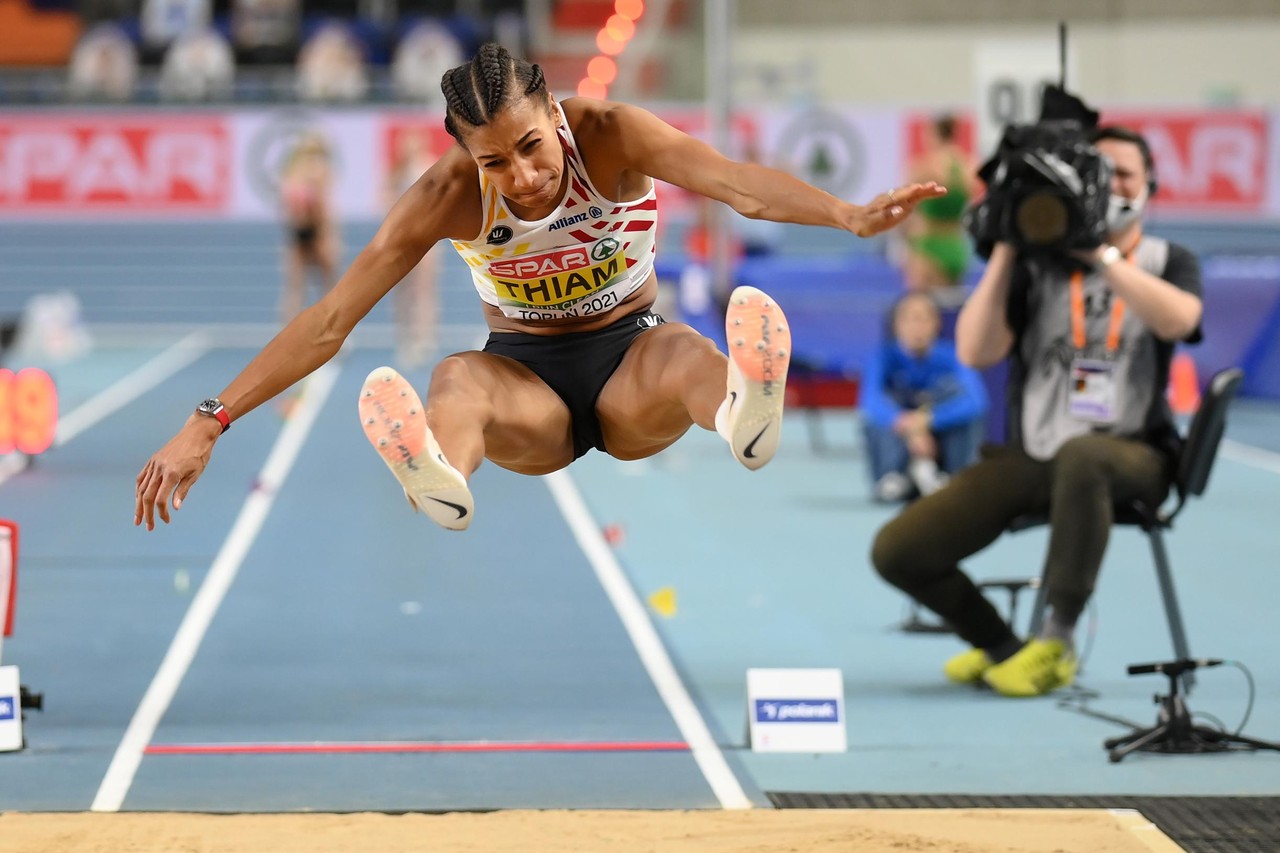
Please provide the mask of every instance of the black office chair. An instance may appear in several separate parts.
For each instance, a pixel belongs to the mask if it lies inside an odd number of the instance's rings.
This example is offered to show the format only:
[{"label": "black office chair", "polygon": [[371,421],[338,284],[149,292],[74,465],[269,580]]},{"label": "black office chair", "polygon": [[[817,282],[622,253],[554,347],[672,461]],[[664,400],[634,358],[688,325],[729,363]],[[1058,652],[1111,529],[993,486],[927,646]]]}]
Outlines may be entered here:
[{"label": "black office chair", "polygon": [[[1189,426],[1172,485],[1177,499],[1170,509],[1149,506],[1140,500],[1117,508],[1113,523],[1140,527],[1149,538],[1175,655],[1178,660],[1190,659],[1190,653],[1184,625],[1174,587],[1163,531],[1169,529],[1190,496],[1200,496],[1205,491],[1225,427],[1227,409],[1242,383],[1243,371],[1238,368],[1227,368],[1214,375]],[[1042,626],[1047,600],[1046,579],[1042,576],[1028,579],[1001,579],[978,582],[979,588],[1000,590],[1009,594],[1009,624],[1016,620],[1018,594],[1022,589],[1033,588],[1037,591],[1027,635],[1035,636]],[[917,603],[911,602],[911,609],[900,629],[911,633],[947,633],[952,629],[944,623],[923,620]],[[1049,521],[1048,514],[1029,514],[1015,519],[1007,529],[1016,532],[1044,525]],[[1190,689],[1194,683],[1193,672],[1187,671],[1181,676],[1185,688]]]},{"label": "black office chair", "polygon": [[[1184,445],[1178,460],[1173,483],[1177,501],[1167,510],[1137,500],[1127,506],[1117,507],[1114,524],[1138,526],[1148,535],[1175,656],[1179,660],[1190,659],[1190,653],[1181,612],[1175,592],[1163,531],[1171,528],[1173,520],[1183,508],[1188,497],[1202,495],[1205,491],[1225,427],[1227,409],[1242,383],[1243,370],[1229,367],[1217,373],[1211,379],[1188,429]],[[1046,578],[1040,577],[1036,585],[1036,597],[1028,633],[1034,637],[1042,626],[1047,596]],[[1047,514],[1021,516],[1013,522],[1009,529],[1016,532],[1049,523]],[[1182,675],[1185,688],[1190,688],[1195,682],[1191,671]]]}]

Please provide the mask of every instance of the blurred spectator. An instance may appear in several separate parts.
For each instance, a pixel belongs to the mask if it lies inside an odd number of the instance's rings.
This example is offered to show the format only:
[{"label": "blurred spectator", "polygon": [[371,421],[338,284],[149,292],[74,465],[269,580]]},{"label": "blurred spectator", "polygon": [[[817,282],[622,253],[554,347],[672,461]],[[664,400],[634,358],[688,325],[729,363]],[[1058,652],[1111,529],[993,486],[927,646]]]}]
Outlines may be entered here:
[{"label": "blurred spectator", "polygon": [[340,238],[331,200],[333,178],[329,145],[319,132],[311,132],[299,138],[284,164],[280,186],[283,211],[286,226],[285,277],[281,305],[281,320],[285,325],[302,311],[307,301],[307,275],[312,269],[319,273],[321,294],[327,293],[337,279],[337,266],[341,252]]},{"label": "blurred spectator", "polygon": [[250,63],[279,63],[292,62],[296,54],[300,20],[300,0],[234,0],[231,21],[232,40],[238,61]]},{"label": "blurred spectator", "polygon": [[82,36],[73,51],[68,70],[68,91],[72,98],[83,99],[129,100],[133,95],[137,81],[139,61],[136,48],[120,26],[108,23],[97,24]]},{"label": "blurred spectator", "polygon": [[948,188],[948,195],[923,202],[903,226],[902,235],[906,241],[906,255],[902,265],[907,290],[931,293],[944,307],[957,308],[964,300],[962,284],[973,254],[970,239],[963,226],[963,217],[971,198],[983,192],[972,156],[957,142],[957,121],[952,115],[942,115],[930,122],[925,131],[922,152],[908,167],[907,180],[911,182],[935,181]]},{"label": "blurred spectator", "polygon": [[231,96],[234,82],[235,62],[229,43],[214,29],[184,33],[173,43],[165,55],[160,80],[160,92],[166,99],[191,101],[225,99]]},{"label": "blurred spectator", "polygon": [[975,370],[959,363],[953,343],[939,338],[941,319],[938,305],[926,293],[914,292],[902,296],[892,309],[890,336],[872,356],[862,380],[862,405],[868,460],[873,482],[873,496],[878,502],[891,503],[931,494],[946,484],[949,475],[973,462],[983,430],[987,400],[983,384]]},{"label": "blurred spectator", "polygon": [[180,37],[189,33],[200,32],[210,27],[212,10],[210,0],[142,0],[140,30],[144,59],[161,57],[172,43]]},{"label": "blurred spectator", "polygon": [[[396,334],[396,360],[403,371],[424,365],[438,343],[437,333],[439,304],[438,281],[441,255],[445,243],[439,242],[431,247],[419,263],[393,290],[393,312]],[[392,164],[384,191],[384,204],[389,209],[408,191],[438,157],[432,150],[429,132],[419,128],[402,132],[396,142],[395,158]]]},{"label": "blurred spectator", "polygon": [[433,21],[423,21],[410,29],[396,46],[391,68],[394,90],[399,98],[422,103],[444,104],[439,82],[445,72],[465,61],[461,45],[453,34],[441,24]]},{"label": "blurred spectator", "polygon": [[300,50],[297,66],[297,84],[300,98],[311,101],[359,101],[368,94],[370,83],[368,72],[360,44],[346,27],[339,23],[333,22],[321,27]]}]

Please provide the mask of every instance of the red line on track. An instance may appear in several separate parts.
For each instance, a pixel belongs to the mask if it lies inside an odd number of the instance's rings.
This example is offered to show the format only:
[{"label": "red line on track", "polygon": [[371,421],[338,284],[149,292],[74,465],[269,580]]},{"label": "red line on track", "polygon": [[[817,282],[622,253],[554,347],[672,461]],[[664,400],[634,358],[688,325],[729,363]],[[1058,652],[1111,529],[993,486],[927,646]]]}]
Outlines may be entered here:
[{"label": "red line on track", "polygon": [[147,747],[144,754],[151,755],[299,754],[436,753],[552,752],[638,752],[689,751],[688,743],[676,741],[603,742],[482,742],[353,742],[154,744]]}]

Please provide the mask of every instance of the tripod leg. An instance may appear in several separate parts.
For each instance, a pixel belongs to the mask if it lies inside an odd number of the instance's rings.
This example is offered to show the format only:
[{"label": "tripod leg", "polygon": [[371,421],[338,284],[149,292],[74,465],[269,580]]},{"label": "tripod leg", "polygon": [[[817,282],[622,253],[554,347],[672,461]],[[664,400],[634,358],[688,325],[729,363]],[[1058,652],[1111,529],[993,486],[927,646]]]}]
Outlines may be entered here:
[{"label": "tripod leg", "polygon": [[1143,748],[1152,743],[1164,740],[1168,736],[1169,728],[1167,724],[1162,724],[1140,733],[1138,737],[1132,739],[1126,744],[1110,750],[1109,755],[1109,760],[1114,763],[1122,760],[1124,756],[1132,752]]},{"label": "tripod leg", "polygon": [[1259,749],[1280,750],[1280,743],[1266,741],[1238,734],[1225,733],[1202,726],[1196,726],[1192,729],[1196,735],[1205,740],[1224,749],[1228,749],[1232,744]]},{"label": "tripod leg", "polygon": [[1151,728],[1138,728],[1124,735],[1106,739],[1103,747],[1109,750],[1115,747],[1126,744],[1132,741],[1144,736],[1153,729]]}]

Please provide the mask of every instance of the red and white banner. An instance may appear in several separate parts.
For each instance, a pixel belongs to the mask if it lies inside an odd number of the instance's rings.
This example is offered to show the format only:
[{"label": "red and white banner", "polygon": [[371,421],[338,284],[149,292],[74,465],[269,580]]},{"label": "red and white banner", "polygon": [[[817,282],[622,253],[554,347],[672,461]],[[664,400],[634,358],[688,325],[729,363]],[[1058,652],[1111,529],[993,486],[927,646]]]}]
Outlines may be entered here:
[{"label": "red and white banner", "polygon": [[1268,186],[1268,119],[1262,111],[1238,110],[1158,111],[1103,110],[1102,123],[1126,125],[1142,133],[1150,145],[1160,188],[1151,208],[1155,216],[1170,213],[1212,216],[1216,214],[1260,214],[1266,205]]},{"label": "red and white banner", "polygon": [[387,114],[379,124],[375,145],[376,149],[377,183],[391,192],[398,178],[406,185],[395,187],[401,192],[407,188],[407,177],[395,174],[412,162],[426,165],[434,162],[456,143],[445,129],[442,111],[419,111]]},{"label": "red and white banner", "polygon": [[187,212],[218,213],[225,211],[230,198],[231,142],[225,118],[216,114],[204,115],[75,113],[0,117],[0,212],[78,214]]},{"label": "red and white banner", "polygon": [[[0,217],[130,218],[183,217],[261,221],[279,219],[278,176],[291,146],[301,134],[320,134],[331,148],[334,170],[333,203],[341,219],[376,220],[387,210],[390,173],[411,138],[418,138],[434,158],[451,145],[438,110],[312,109],[294,107],[283,109],[208,110],[199,112],[58,110],[0,112]],[[1203,217],[1280,216],[1280,115],[1254,110],[1103,109],[1103,121],[1133,125],[1150,139],[1162,188],[1152,208],[1154,214]],[[858,108],[840,105],[807,109],[741,109],[733,115],[729,156],[782,168],[845,199],[861,203],[903,180],[928,116],[918,110]],[[656,114],[690,134],[705,138],[706,112],[699,106],[657,107]],[[664,218],[672,222],[696,218],[696,200],[680,189],[661,187]],[[976,120],[972,110],[957,110],[965,142],[977,134]]]},{"label": "red and white banner", "polygon": [[907,113],[904,117],[904,141],[906,148],[906,162],[913,162],[926,151],[927,139],[932,132],[931,126],[945,114],[954,121],[954,143],[963,151],[978,160],[976,150],[978,132],[972,113],[965,111],[950,112],[940,111],[936,114],[916,113]]}]

